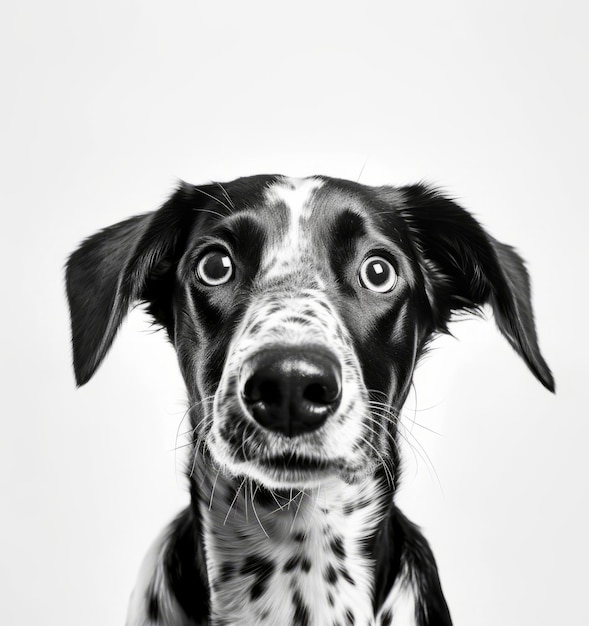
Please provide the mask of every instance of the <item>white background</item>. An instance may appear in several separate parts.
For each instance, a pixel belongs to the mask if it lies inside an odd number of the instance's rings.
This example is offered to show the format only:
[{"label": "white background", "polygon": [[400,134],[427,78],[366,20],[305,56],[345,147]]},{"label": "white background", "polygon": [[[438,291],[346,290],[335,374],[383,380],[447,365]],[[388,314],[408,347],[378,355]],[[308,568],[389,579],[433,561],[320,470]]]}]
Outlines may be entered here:
[{"label": "white background", "polygon": [[157,208],[180,178],[197,183],[255,173],[330,174],[372,184],[404,184],[424,179],[441,185],[473,212],[497,238],[517,246],[529,263],[541,346],[558,382],[556,397],[542,388],[488,320],[455,323],[455,339],[443,338],[419,369],[405,424],[411,433],[400,500],[409,517],[422,526],[438,560],[443,584],[456,626],[588,625],[588,468],[587,231],[588,61],[586,3],[529,1],[459,2],[184,2],[32,0],[4,12],[1,22],[2,281],[2,434],[0,438],[0,623],[10,625],[121,625],[141,556],[160,529],[187,501],[185,481],[174,453],[176,432],[184,410],[184,394],[173,353],[161,334],[152,334],[141,311],[133,312],[93,381],[76,391],[70,366],[69,325],[62,278],[64,260],[84,236],[134,214]]}]

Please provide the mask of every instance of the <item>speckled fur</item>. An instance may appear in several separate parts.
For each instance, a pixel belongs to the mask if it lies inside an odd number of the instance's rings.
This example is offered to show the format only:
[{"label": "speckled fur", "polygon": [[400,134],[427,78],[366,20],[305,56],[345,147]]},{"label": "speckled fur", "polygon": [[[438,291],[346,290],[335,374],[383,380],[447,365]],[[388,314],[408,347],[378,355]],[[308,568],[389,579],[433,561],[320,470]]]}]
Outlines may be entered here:
[{"label": "speckled fur", "polygon": [[[278,176],[260,176],[201,186],[182,185],[159,211],[130,219],[103,230],[84,242],[68,261],[67,278],[77,383],[85,385],[104,358],[128,309],[141,300],[174,345],[188,392],[190,506],[180,513],[148,552],[129,606],[127,626],[391,626],[452,626],[433,555],[418,527],[411,523],[393,503],[399,472],[397,426],[417,361],[436,332],[445,332],[452,315],[491,304],[498,327],[539,380],[552,391],[555,383],[537,345],[526,269],[513,249],[493,239],[460,206],[428,186],[372,187],[325,177],[294,179]],[[319,427],[292,433],[260,425],[246,405],[242,368],[264,349],[326,352],[336,361],[342,384],[336,407]],[[214,287],[199,279],[196,269],[205,252],[222,249],[235,266],[231,281]],[[388,293],[374,293],[359,278],[359,268],[370,255],[388,259],[397,279]]]},{"label": "speckled fur", "polygon": [[[208,484],[203,490],[200,506],[204,523],[208,571],[211,579],[211,600],[213,623],[248,624],[298,624],[319,625],[350,622],[349,614],[358,625],[373,623],[372,599],[373,569],[366,553],[365,538],[375,530],[382,507],[382,496],[372,479],[352,486],[336,478],[327,481],[318,488],[267,494],[260,498],[257,486],[249,480],[231,482],[220,476],[210,484],[215,484],[215,495],[211,497]],[[353,506],[360,501],[365,502],[361,508]],[[306,617],[296,617],[297,611]]]}]

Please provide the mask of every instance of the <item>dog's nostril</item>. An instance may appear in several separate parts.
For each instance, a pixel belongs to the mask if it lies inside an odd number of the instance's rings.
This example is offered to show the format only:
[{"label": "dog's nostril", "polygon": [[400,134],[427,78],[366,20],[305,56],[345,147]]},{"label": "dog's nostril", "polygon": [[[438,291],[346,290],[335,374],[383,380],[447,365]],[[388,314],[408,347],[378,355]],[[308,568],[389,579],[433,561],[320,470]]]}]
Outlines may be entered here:
[{"label": "dog's nostril", "polygon": [[313,383],[306,387],[303,392],[303,398],[308,401],[317,404],[329,404],[335,401],[339,394],[339,389],[334,388],[330,389],[325,385],[318,383]]},{"label": "dog's nostril", "polygon": [[270,404],[280,404],[281,400],[281,395],[279,387],[274,380],[260,380],[260,377],[253,374],[246,382],[244,387],[243,396],[247,403],[251,403],[262,402]]},{"label": "dog's nostril", "polygon": [[240,375],[245,382],[242,388],[242,398],[251,416],[263,426],[271,430],[278,431],[288,436],[293,436],[318,429],[329,416],[338,409],[341,398],[341,368],[336,356],[324,348],[269,348],[256,354],[245,362]]}]

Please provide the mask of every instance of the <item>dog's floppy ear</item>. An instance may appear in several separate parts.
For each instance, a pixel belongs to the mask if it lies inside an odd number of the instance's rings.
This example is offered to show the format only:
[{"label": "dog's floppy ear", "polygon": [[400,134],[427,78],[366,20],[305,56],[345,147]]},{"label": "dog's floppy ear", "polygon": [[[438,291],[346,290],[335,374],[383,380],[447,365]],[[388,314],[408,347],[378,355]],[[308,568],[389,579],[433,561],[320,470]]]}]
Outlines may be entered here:
[{"label": "dog's floppy ear", "polygon": [[188,221],[194,219],[189,200],[191,186],[183,184],[158,211],[134,217],[104,229],[86,240],[81,245],[70,257],[66,267],[66,285],[71,317],[74,370],[77,384],[82,386],[90,379],[106,354],[120,325],[131,306],[144,298],[151,278],[181,247],[181,241],[186,235]]},{"label": "dog's floppy ear", "polygon": [[491,304],[498,328],[544,386],[554,392],[554,381],[549,368],[540,352],[537,339],[531,301],[529,277],[521,258],[512,248],[497,241],[487,234],[477,221],[456,203],[432,188],[421,184],[400,188],[404,201],[399,213],[406,223],[416,248],[426,283],[426,291],[434,313],[437,330],[444,330],[453,312],[474,311],[486,303]]}]

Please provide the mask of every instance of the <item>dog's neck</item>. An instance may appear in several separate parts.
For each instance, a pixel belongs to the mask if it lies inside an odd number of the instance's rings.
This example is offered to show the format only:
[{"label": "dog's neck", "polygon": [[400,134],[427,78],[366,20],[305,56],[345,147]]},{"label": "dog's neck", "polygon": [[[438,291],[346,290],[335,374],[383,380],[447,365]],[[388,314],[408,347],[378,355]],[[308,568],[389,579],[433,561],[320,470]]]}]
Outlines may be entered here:
[{"label": "dog's neck", "polygon": [[372,593],[373,581],[373,562],[369,552],[370,539],[382,517],[383,495],[375,479],[369,478],[358,484],[351,485],[335,478],[313,489],[274,492],[261,488],[251,481],[227,477],[209,466],[199,489],[199,511],[203,523],[206,560],[211,592],[211,613],[214,624],[294,624],[321,625],[338,623],[365,626],[373,623]]}]

